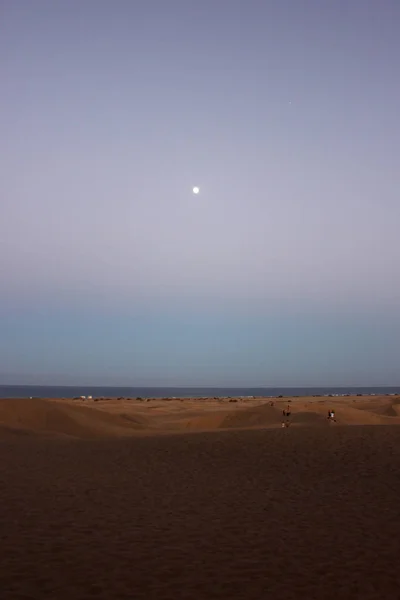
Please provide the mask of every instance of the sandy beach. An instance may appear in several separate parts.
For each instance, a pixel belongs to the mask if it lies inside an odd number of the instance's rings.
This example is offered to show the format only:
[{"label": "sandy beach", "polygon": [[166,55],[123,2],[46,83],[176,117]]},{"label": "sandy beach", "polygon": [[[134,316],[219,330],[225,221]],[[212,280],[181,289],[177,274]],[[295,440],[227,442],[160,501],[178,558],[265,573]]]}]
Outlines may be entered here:
[{"label": "sandy beach", "polygon": [[[82,400],[0,399],[1,504],[0,587],[4,600],[27,599],[145,598],[164,599],[298,599],[397,599],[400,575],[396,566],[398,559],[400,477],[400,397],[362,398],[315,398],[270,400],[264,399],[222,400]],[[282,428],[282,411],[290,404],[290,428]],[[329,408],[334,407],[337,423],[327,422]]]}]

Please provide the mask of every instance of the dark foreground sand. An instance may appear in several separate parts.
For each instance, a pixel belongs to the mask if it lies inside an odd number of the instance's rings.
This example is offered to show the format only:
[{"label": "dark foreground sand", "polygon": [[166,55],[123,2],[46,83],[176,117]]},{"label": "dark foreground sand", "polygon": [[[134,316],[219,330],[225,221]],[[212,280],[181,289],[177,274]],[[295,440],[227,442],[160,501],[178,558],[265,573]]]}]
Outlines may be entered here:
[{"label": "dark foreground sand", "polygon": [[93,441],[32,438],[22,434],[0,440],[0,591],[2,600],[78,599],[229,599],[368,599],[392,600],[400,597],[399,545],[400,541],[400,429],[396,426],[308,427],[245,431],[229,431]]}]

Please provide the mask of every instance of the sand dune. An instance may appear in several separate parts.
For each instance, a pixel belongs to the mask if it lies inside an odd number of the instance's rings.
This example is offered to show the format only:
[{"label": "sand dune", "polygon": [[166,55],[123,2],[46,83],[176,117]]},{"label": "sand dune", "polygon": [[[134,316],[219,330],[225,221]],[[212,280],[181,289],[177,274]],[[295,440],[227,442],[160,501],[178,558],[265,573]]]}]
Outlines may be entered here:
[{"label": "sand dune", "polygon": [[210,412],[193,417],[186,423],[186,428],[198,430],[231,429],[266,428],[276,427],[281,425],[282,419],[282,411],[281,407],[272,407],[268,402],[257,407],[245,408],[240,408],[216,412],[214,413]]},{"label": "sand dune", "polygon": [[384,397],[370,400],[350,398],[342,399],[282,399],[272,403],[264,399],[232,404],[226,401],[193,399],[164,401],[158,400],[144,403],[133,400],[110,400],[98,402],[87,402],[67,400],[23,399],[0,399],[0,438],[18,437],[22,435],[67,436],[86,439],[106,437],[165,434],[173,432],[206,431],[238,429],[276,428],[281,426],[283,409],[290,406],[290,427],[330,427],[327,417],[328,409],[335,407],[337,422],[334,426],[357,425],[400,425],[400,400]]},{"label": "sand dune", "polygon": [[0,399],[0,435],[20,435],[24,433],[51,435],[55,434],[80,438],[87,438],[125,436],[143,429],[145,424],[143,417],[131,415],[123,415],[108,414],[102,411],[90,409],[84,406],[74,406],[64,402],[40,399]]},{"label": "sand dune", "polygon": [[[308,401],[297,400],[290,402],[290,427],[307,426],[321,426],[330,427],[327,417],[328,408],[334,407],[338,425],[388,425],[400,424],[400,405],[395,406],[391,403],[376,404],[376,408],[369,410],[365,407],[361,410],[354,404],[348,402]],[[234,409],[222,411],[212,411],[205,408],[196,415],[192,414],[190,419],[181,418],[175,422],[175,429],[197,430],[202,431],[224,429],[273,428],[282,426],[282,410],[288,406],[287,401],[282,401],[271,406],[269,402],[251,408],[241,407]]]},{"label": "sand dune", "polygon": [[[0,518],[4,543],[0,545],[0,587],[4,600],[136,599],[179,600],[255,600],[344,599],[380,600],[398,598],[400,577],[397,565],[399,536],[398,501],[400,491],[399,398],[312,399],[259,399],[233,402],[216,400],[111,400],[97,401],[25,399],[0,399]],[[282,412],[290,405],[290,429],[281,430]],[[329,424],[326,413],[334,407],[338,423]]]},{"label": "sand dune", "polygon": [[355,405],[355,408],[376,414],[380,415],[393,416],[395,417],[400,415],[400,401],[396,399],[394,400],[387,400],[386,398],[382,398],[379,400],[362,402]]},{"label": "sand dune", "polygon": [[324,420],[326,419],[327,409],[333,407],[334,407],[338,425],[369,425],[400,424],[400,419],[395,417],[391,418],[385,411],[381,415],[375,410],[362,409],[358,408],[356,403],[330,402],[331,403],[310,405],[307,407],[307,411],[311,416],[311,414],[323,416]]}]

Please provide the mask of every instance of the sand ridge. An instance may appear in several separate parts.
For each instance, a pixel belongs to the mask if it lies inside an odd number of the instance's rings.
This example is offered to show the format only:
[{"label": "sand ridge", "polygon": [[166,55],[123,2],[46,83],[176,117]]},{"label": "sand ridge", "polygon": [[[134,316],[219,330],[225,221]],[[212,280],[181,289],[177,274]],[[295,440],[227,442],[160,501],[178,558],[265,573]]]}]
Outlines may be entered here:
[{"label": "sand ridge", "polygon": [[0,399],[0,433],[15,434],[56,435],[67,436],[75,438],[94,438],[127,436],[144,428],[145,420],[138,415],[118,415],[97,410],[92,410],[85,406],[75,406],[70,403],[44,399]]},{"label": "sand ridge", "polygon": [[[145,401],[134,399],[85,400],[28,398],[24,399],[0,399],[0,437],[18,437],[22,435],[43,436],[57,436],[86,439],[124,437],[202,431],[213,431],[227,429],[238,429],[277,428],[282,426],[282,410],[290,407],[290,427],[324,427],[354,425],[400,425],[400,398],[383,396],[370,399],[352,397],[336,398],[235,399],[226,400],[216,399],[176,399],[172,400],[152,399]],[[337,423],[331,425],[326,418],[330,408],[335,408]]]}]

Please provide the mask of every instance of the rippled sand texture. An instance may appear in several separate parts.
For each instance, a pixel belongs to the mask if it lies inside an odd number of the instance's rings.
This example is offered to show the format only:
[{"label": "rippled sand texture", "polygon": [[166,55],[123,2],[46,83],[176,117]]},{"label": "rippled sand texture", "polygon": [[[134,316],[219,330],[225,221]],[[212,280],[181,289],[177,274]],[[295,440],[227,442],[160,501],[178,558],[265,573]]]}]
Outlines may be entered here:
[{"label": "rippled sand texture", "polygon": [[28,435],[16,420],[4,429],[0,449],[0,526],[0,595],[3,600],[123,599],[171,600],[224,599],[363,599],[392,600],[399,597],[400,571],[397,566],[400,535],[400,430],[397,426],[311,427],[136,437],[100,440],[51,439]]}]

